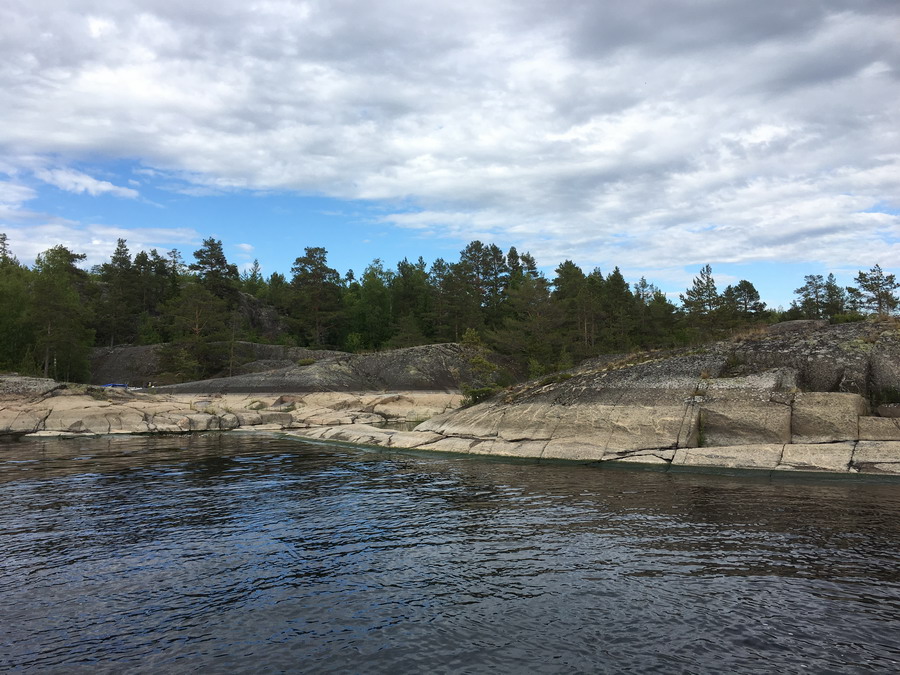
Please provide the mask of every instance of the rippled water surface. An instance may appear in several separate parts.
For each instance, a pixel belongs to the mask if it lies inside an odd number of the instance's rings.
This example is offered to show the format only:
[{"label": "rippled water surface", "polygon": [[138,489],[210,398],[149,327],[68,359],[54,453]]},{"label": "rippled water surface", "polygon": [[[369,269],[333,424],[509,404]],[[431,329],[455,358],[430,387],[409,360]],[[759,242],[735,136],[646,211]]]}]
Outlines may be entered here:
[{"label": "rippled water surface", "polygon": [[39,672],[675,672],[895,672],[900,670],[900,482],[825,477],[689,474],[403,453],[307,444],[274,437],[233,434],[149,439],[125,438],[17,442],[0,445],[0,668]]}]

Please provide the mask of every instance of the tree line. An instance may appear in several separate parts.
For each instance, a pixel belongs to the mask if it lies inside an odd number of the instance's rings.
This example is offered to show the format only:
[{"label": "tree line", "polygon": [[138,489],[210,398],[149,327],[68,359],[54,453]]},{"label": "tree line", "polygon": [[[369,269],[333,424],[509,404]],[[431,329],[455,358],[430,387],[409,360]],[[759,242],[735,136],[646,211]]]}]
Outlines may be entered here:
[{"label": "tree line", "polygon": [[229,373],[235,364],[235,342],[250,341],[358,352],[473,339],[509,359],[521,376],[534,376],[565,368],[594,355],[685,345],[717,338],[752,325],[794,318],[822,318],[834,321],[855,321],[870,313],[890,314],[898,310],[897,281],[878,266],[856,276],[856,287],[840,287],[833,276],[808,275],[787,312],[768,309],[751,282],[743,279],[719,292],[709,265],[704,266],[676,304],[644,277],[630,286],[617,267],[605,275],[598,268],[587,273],[569,259],[558,265],[551,279],[541,273],[532,255],[473,240],[454,261],[403,260],[391,269],[375,258],[358,277],[352,270],[342,275],[328,264],[325,248],[308,246],[291,267],[290,278],[276,271],[264,278],[257,260],[243,275],[225,256],[221,241],[208,237],[187,263],[178,250],[131,253],[122,238],[108,261],[87,270],[81,268],[86,256],[58,244],[39,255],[31,268],[19,262],[8,248],[6,234],[0,234],[0,369],[76,381],[88,380],[90,349],[99,346],[165,344],[160,353],[166,381],[185,381]]}]

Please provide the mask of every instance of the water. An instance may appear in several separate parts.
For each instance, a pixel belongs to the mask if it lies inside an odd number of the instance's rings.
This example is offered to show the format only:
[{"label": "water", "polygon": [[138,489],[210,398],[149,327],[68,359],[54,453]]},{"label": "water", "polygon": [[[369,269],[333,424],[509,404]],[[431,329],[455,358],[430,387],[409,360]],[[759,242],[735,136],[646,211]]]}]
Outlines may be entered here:
[{"label": "water", "polygon": [[888,672],[900,670],[900,482],[793,476],[684,474],[378,451],[311,444],[259,435],[213,434],[207,436],[31,441],[0,445],[0,669],[28,672],[164,672],[555,673]]}]

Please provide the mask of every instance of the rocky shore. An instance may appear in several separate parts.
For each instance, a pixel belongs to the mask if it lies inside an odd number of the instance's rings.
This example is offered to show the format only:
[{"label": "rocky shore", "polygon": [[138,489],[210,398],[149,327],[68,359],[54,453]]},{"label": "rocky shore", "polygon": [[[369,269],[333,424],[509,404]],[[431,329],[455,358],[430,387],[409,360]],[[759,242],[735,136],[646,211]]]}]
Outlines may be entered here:
[{"label": "rocky shore", "polygon": [[[711,467],[900,475],[900,327],[895,320],[830,326],[818,321],[777,325],[756,335],[692,350],[596,359],[570,371],[511,388],[480,404],[463,408],[459,382],[468,362],[458,346],[442,345],[353,358],[338,356],[309,365],[172,387],[153,393],[128,389],[60,385],[49,380],[8,377],[0,379],[0,433],[53,436],[129,433],[176,433],[217,430],[268,430],[306,438],[385,447],[539,459],[654,464],[672,468]],[[392,386],[403,391],[373,391]]]},{"label": "rocky shore", "polygon": [[399,435],[363,424],[304,430],[302,436],[371,445],[475,454],[597,462],[627,462],[685,467],[708,467],[858,473],[900,474],[900,326],[894,321],[829,326],[824,322],[795,322],[776,326],[760,334],[691,351],[635,355],[617,360],[597,359],[572,371],[512,389],[478,405],[441,414],[417,426],[414,432]]},{"label": "rocky shore", "polygon": [[127,389],[75,386],[65,387],[49,379],[0,377],[0,434],[27,436],[70,436],[100,434],[180,433],[202,431],[232,430],[283,431],[357,424],[409,426],[458,407],[462,398],[459,393],[426,391],[382,393],[331,392],[259,395],[255,394],[157,394]]}]

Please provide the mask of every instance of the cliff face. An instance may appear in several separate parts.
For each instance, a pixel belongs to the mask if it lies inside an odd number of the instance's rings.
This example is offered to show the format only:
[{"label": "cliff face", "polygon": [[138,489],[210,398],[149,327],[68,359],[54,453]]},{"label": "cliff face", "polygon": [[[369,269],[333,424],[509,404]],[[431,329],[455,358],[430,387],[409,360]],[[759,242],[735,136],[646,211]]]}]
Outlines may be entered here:
[{"label": "cliff face", "polygon": [[[726,466],[752,468],[900,472],[900,420],[890,417],[900,390],[900,329],[896,322],[864,323],[830,326],[815,322],[782,325],[765,334],[740,341],[716,344],[690,353],[638,355],[629,361],[596,360],[555,378],[518,387],[481,404],[434,417],[415,428],[422,441],[417,447],[444,451],[554,459],[666,463],[676,466]],[[319,437],[351,439],[352,428],[318,433]],[[380,444],[377,435],[365,442]]]}]

